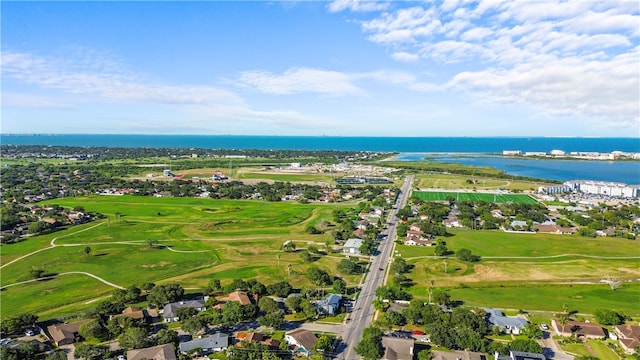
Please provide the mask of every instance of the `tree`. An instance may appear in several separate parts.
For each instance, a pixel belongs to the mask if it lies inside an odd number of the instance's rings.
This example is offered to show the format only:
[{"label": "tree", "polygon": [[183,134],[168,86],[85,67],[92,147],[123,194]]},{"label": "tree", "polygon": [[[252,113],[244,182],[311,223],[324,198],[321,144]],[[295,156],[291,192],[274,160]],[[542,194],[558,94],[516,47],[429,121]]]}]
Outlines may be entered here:
[{"label": "tree", "polygon": [[84,252],[86,256],[87,254],[87,256],[91,253],[92,249],[91,248],[87,246],[87,247],[84,248]]},{"label": "tree", "polygon": [[337,268],[337,270],[341,273],[347,275],[351,275],[361,273],[361,267],[354,261],[350,259],[343,259],[338,263]]},{"label": "tree", "polygon": [[397,274],[403,274],[409,272],[411,268],[410,267],[403,258],[396,258],[391,265],[390,270],[392,273]]},{"label": "tree", "polygon": [[608,309],[596,309],[594,313],[595,318],[598,323],[604,325],[618,325],[623,324],[625,320],[625,316],[621,313],[617,311]]},{"label": "tree", "polygon": [[445,256],[449,254],[449,251],[445,245],[441,242],[434,248],[434,254],[437,256]]},{"label": "tree", "polygon": [[450,303],[450,296],[447,292],[443,291],[438,291],[434,293],[433,300],[436,303],[440,305],[449,305]]},{"label": "tree", "polygon": [[373,360],[381,358],[383,353],[382,342],[381,344],[382,331],[376,327],[371,326],[364,329],[361,340],[356,346],[355,350],[357,354],[363,357],[368,360],[370,359]]},{"label": "tree", "polygon": [[108,331],[102,326],[98,320],[92,320],[82,325],[79,329],[78,332],[83,338],[88,339],[95,338],[101,341],[106,341],[109,337]]},{"label": "tree", "polygon": [[509,343],[509,346],[512,350],[524,352],[539,353],[543,352],[541,345],[536,341],[532,339],[516,339]]},{"label": "tree", "polygon": [[143,348],[147,346],[149,342],[147,336],[147,330],[143,328],[139,327],[129,327],[120,335],[118,340],[120,347],[126,350],[137,349]]},{"label": "tree", "polygon": [[404,326],[406,323],[406,319],[401,313],[391,310],[387,310],[387,312],[385,312],[384,319],[393,325]]},{"label": "tree", "polygon": [[289,240],[282,245],[282,249],[286,252],[291,252],[295,251],[296,247],[295,243],[294,242]]},{"label": "tree", "polygon": [[185,306],[180,308],[176,309],[175,313],[176,317],[177,317],[182,320],[192,317],[198,312],[192,307]]},{"label": "tree", "polygon": [[184,295],[184,289],[180,285],[176,283],[171,283],[173,284],[159,285],[154,287],[149,293],[147,299],[151,303],[159,306],[163,306],[169,303],[177,301]]},{"label": "tree", "polygon": [[263,316],[258,318],[258,321],[260,325],[268,327],[275,329],[279,329],[284,322],[284,312],[281,310],[271,312],[267,313]]},{"label": "tree", "polygon": [[220,291],[221,291],[222,287],[219,279],[212,279],[209,283],[206,289],[206,293],[209,295],[212,295]]},{"label": "tree", "polygon": [[461,249],[457,251],[457,256],[460,260],[468,262],[476,262],[480,260],[480,256],[472,254],[473,253],[469,250],[464,248]]},{"label": "tree", "polygon": [[285,281],[281,281],[267,286],[266,289],[267,293],[271,295],[275,295],[281,297],[285,297],[289,295],[293,288],[292,287],[289,283]]},{"label": "tree", "polygon": [[182,329],[192,335],[196,334],[197,333],[202,330],[203,326],[202,322],[201,321],[198,317],[189,317],[182,320],[181,321],[181,325]]},{"label": "tree", "polygon": [[302,251],[300,254],[300,258],[305,262],[311,262],[315,259],[313,255],[308,251]]},{"label": "tree", "polygon": [[[56,351],[45,358],[45,360],[67,360],[67,354],[63,351]],[[1,357],[0,358],[4,358],[3,359],[5,358]]]},{"label": "tree", "polygon": [[325,335],[323,335],[318,338],[318,341],[314,345],[312,349],[318,351],[324,352],[325,351],[331,351],[332,349],[332,343],[333,343],[332,339]]},{"label": "tree", "polygon": [[163,328],[158,331],[156,338],[156,344],[159,345],[171,343],[173,343],[175,346],[178,342],[178,334],[176,331]]},{"label": "tree", "polygon": [[278,303],[276,301],[269,297],[263,297],[259,299],[258,306],[259,308],[264,314],[278,311],[279,309]]},{"label": "tree", "polygon": [[535,324],[531,323],[527,323],[524,327],[523,330],[523,334],[527,336],[529,338],[542,338],[543,334],[543,332],[540,328],[540,327]]},{"label": "tree", "polygon": [[335,279],[333,283],[333,291],[339,294],[345,294],[347,290],[347,286],[345,282],[341,279]]},{"label": "tree", "polygon": [[427,348],[429,349],[425,349],[418,352],[418,360],[431,360],[432,358],[432,353],[431,348]]},{"label": "tree", "polygon": [[306,275],[308,279],[312,281],[316,284],[320,286],[327,285],[331,284],[331,279],[328,273],[325,271],[317,267],[313,266],[307,270],[307,271]]},{"label": "tree", "polygon": [[94,345],[82,343],[77,345],[75,348],[74,356],[82,358],[89,360],[96,360],[103,359],[107,354],[109,350],[108,346],[102,345]]},{"label": "tree", "polygon": [[36,279],[41,278],[45,271],[41,269],[32,269],[31,271],[30,269],[30,274],[33,279]]}]

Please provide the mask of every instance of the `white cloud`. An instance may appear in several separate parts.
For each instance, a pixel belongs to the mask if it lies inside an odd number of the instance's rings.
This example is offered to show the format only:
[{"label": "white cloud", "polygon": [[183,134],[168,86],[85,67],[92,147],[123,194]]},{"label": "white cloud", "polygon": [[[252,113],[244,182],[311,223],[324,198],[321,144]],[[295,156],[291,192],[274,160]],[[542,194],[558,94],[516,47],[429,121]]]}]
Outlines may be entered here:
[{"label": "white cloud", "polygon": [[405,62],[417,62],[420,58],[420,56],[416,54],[405,52],[396,52],[392,54],[392,58],[398,61]]},{"label": "white cloud", "polygon": [[329,11],[333,13],[340,12],[346,10],[353,12],[365,12],[385,10],[389,7],[389,3],[385,2],[376,1],[360,0],[335,0],[327,6]]},{"label": "white cloud", "polygon": [[318,93],[332,96],[351,95],[363,93],[363,90],[353,83],[353,78],[348,74],[332,71],[304,68],[292,68],[280,75],[265,71],[249,71],[241,73],[237,81],[265,93],[275,94],[312,93]]},{"label": "white cloud", "polygon": [[2,51],[2,73],[4,77],[18,80],[25,83],[39,86],[45,89],[56,89],[67,93],[76,94],[91,95],[110,100],[130,102],[149,102],[167,104],[204,104],[222,102],[242,103],[242,99],[233,93],[225,90],[209,86],[175,86],[143,81],[135,76],[127,75],[122,72],[91,65],[83,62],[79,64],[36,56],[28,53]]},{"label": "white cloud", "polygon": [[[504,103],[511,102],[527,105],[535,112],[556,115],[576,114],[585,119],[617,125],[624,124],[640,128],[639,94],[640,82],[640,59],[637,48],[640,32],[640,10],[636,2],[548,1],[459,1],[425,2],[420,5],[370,15],[368,19],[361,21],[362,30],[369,40],[389,49],[392,58],[400,62],[423,62],[436,72],[454,74],[443,85],[451,90],[467,93],[484,102]],[[426,84],[428,89],[437,89],[438,85]],[[427,30],[419,31],[435,24]]]}]

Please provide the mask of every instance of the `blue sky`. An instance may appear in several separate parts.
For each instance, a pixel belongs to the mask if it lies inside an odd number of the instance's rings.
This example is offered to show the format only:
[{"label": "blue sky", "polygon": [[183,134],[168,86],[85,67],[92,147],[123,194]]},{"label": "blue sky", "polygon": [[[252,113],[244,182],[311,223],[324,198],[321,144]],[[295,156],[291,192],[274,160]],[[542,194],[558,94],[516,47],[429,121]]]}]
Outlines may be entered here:
[{"label": "blue sky", "polygon": [[383,2],[341,0],[330,2],[231,2],[211,1],[179,2],[1,2],[2,40],[2,133],[88,133],[390,136],[607,136],[640,137],[640,5],[635,1],[612,2],[598,1],[459,1]]}]

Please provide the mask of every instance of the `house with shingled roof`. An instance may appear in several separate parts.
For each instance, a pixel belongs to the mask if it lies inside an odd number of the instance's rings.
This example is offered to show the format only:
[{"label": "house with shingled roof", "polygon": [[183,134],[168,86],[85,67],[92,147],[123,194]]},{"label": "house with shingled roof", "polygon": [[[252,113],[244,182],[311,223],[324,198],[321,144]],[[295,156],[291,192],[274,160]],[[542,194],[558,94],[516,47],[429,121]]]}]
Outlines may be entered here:
[{"label": "house with shingled roof", "polygon": [[622,347],[627,354],[633,354],[636,348],[640,346],[640,326],[636,325],[632,325],[619,325],[615,326],[615,332],[618,336],[619,341]]},{"label": "house with shingled roof", "polygon": [[140,349],[131,350],[127,351],[127,356],[125,357],[129,360],[178,360],[175,353],[175,349],[174,344],[170,343],[168,344],[160,345],[152,347]]},{"label": "house with shingled roof", "polygon": [[316,336],[310,331],[305,329],[297,329],[286,334],[285,335],[285,341],[292,346],[294,346],[294,350],[308,355],[311,354],[312,348],[316,344],[318,340]]}]

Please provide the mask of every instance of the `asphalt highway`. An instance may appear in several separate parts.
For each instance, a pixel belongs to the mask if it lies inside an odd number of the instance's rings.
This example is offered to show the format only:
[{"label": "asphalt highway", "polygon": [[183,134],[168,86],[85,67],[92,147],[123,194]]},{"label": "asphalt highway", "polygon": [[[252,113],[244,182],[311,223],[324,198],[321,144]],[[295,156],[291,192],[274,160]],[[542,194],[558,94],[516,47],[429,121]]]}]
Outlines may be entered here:
[{"label": "asphalt highway", "polygon": [[393,260],[392,248],[397,235],[397,222],[396,216],[397,210],[403,208],[406,204],[410,196],[411,186],[413,180],[413,176],[408,176],[405,179],[398,196],[395,205],[388,214],[386,236],[380,243],[377,255],[372,257],[370,269],[362,285],[360,295],[357,300],[353,305],[353,309],[350,315],[350,320],[342,325],[342,329],[340,333],[343,342],[346,346],[337,359],[350,360],[361,358],[355,352],[355,347],[361,339],[363,331],[372,321],[375,310],[372,303],[376,298],[375,293],[376,289],[383,284],[387,268]]}]

